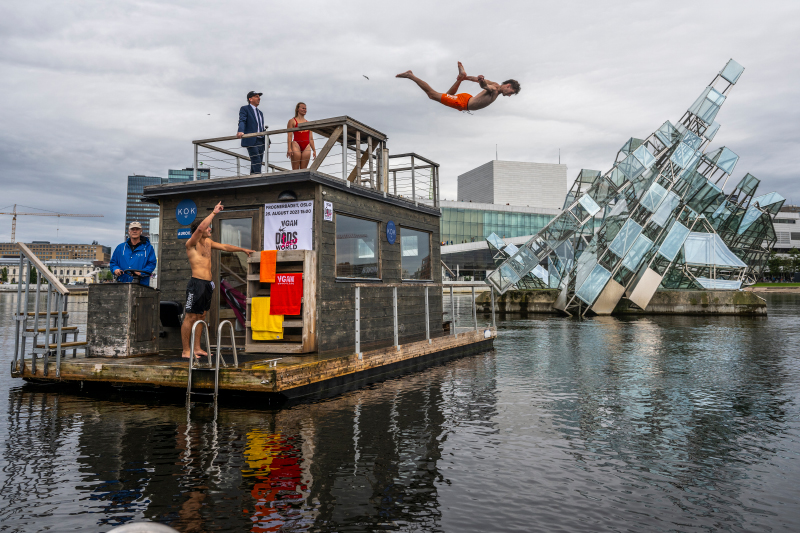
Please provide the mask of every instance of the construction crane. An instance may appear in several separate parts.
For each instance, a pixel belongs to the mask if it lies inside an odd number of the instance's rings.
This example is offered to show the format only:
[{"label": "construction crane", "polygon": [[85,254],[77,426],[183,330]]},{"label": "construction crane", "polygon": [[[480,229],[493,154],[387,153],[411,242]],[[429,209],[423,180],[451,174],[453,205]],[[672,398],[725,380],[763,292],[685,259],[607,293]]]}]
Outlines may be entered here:
[{"label": "construction crane", "polygon": [[[52,212],[41,213],[33,212],[17,212],[16,208],[18,204],[14,204],[12,212],[0,212],[0,215],[13,215],[12,224],[11,241],[16,243],[15,235],[17,216],[45,216],[68,217],[103,217],[103,215],[95,214],[72,214]],[[20,206],[24,208],[29,206]],[[37,209],[36,207],[31,209]]]}]

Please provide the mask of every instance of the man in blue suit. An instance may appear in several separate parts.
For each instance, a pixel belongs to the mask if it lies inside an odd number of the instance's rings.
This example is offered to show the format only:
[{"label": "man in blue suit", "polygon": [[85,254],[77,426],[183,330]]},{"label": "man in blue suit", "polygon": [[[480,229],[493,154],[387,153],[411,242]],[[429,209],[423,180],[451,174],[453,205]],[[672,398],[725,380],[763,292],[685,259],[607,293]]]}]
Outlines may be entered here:
[{"label": "man in blue suit", "polygon": [[[263,93],[257,93],[251,90],[247,95],[248,105],[240,107],[237,138],[242,138],[243,134],[258,133],[266,131],[266,127],[264,123],[263,113],[258,108],[260,98]],[[265,136],[243,138],[240,145],[247,148],[250,156],[251,164],[250,174],[260,174],[265,146]]]}]

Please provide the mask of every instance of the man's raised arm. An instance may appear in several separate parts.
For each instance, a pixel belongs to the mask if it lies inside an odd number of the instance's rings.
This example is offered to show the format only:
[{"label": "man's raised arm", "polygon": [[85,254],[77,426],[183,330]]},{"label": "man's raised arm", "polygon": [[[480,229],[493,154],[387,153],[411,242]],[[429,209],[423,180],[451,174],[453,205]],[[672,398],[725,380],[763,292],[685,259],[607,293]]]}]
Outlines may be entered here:
[{"label": "man's raised arm", "polygon": [[212,241],[211,244],[211,248],[223,251],[230,252],[243,252],[249,255],[256,252],[254,250],[248,249],[228,244],[219,243]]},{"label": "man's raised arm", "polygon": [[489,91],[495,91],[499,90],[500,85],[495,82],[490,81],[485,79],[481,74],[477,78],[478,82],[482,89]]},{"label": "man's raised arm", "polygon": [[210,226],[215,215],[224,209],[222,204],[220,201],[215,207],[211,214],[208,215],[200,224],[189,240],[187,241],[185,245],[187,249],[197,245],[208,228]]}]

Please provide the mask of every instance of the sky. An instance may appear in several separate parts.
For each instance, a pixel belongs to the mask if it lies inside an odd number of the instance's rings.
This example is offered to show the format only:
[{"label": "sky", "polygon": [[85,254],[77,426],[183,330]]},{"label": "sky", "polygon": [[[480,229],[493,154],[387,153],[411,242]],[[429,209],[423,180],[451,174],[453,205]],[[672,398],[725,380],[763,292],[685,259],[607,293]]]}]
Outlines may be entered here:
[{"label": "sky", "polygon": [[[114,1],[2,2],[0,21],[0,212],[15,203],[51,211],[104,214],[104,218],[18,217],[16,240],[116,244],[122,240],[128,174],[167,176],[167,169],[192,166],[192,140],[236,134],[238,109],[245,104],[248,90],[263,92],[261,108],[271,129],[284,128],[300,99],[308,105],[308,120],[348,115],[388,135],[390,153],[416,152],[439,163],[442,198],[456,200],[457,176],[496,157],[503,160],[556,163],[560,153],[571,183],[581,168],[608,171],[620,147],[631,137],[645,138],[667,119],[675,123],[731,57],[746,68],[716,119],[722,126],[709,149],[725,145],[741,156],[726,191],[748,171],[763,181],[758,192],[778,191],[795,205],[800,202],[797,158],[800,151],[800,57],[800,1],[655,2],[502,2],[298,2]],[[410,80],[396,79],[395,74],[409,69],[444,93],[455,79],[459,59],[471,75],[482,74],[492,80],[518,79],[523,90],[471,115],[431,102]],[[10,242],[11,216],[0,216],[0,242]],[[467,82],[460,89],[475,94],[479,87]]]}]

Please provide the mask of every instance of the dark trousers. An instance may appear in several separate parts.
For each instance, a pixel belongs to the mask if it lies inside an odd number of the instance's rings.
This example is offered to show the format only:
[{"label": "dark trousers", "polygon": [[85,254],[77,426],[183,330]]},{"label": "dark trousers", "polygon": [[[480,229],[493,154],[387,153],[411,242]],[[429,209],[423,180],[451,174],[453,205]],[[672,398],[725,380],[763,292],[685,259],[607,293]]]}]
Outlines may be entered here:
[{"label": "dark trousers", "polygon": [[262,173],[262,164],[265,147],[263,140],[261,143],[251,147],[247,147],[251,161],[251,165],[250,174],[258,174]]}]

